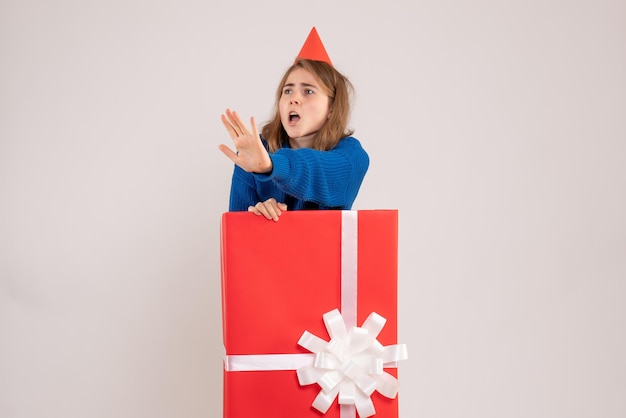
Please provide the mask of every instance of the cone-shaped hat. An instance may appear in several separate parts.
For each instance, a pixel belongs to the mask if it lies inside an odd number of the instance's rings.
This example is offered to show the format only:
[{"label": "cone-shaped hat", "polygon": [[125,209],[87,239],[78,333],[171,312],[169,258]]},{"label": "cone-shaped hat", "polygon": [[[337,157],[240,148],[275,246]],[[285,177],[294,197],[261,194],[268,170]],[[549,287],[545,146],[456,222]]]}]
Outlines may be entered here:
[{"label": "cone-shaped hat", "polygon": [[315,27],[313,27],[310,32],[297,57],[296,58],[296,62],[300,59],[305,59],[321,61],[325,62],[332,66],[332,63],[321,40]]}]

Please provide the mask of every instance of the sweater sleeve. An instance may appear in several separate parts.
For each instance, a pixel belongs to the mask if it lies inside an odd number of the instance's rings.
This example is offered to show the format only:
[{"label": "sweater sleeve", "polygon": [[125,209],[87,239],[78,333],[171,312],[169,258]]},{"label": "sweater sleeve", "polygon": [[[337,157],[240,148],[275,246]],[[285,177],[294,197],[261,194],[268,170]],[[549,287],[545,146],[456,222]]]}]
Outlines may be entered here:
[{"label": "sweater sleeve", "polygon": [[247,173],[235,164],[232,179],[229,206],[229,211],[246,211],[250,205],[256,204],[259,200],[256,190],[254,179],[251,173]]},{"label": "sweater sleeve", "polygon": [[322,151],[305,148],[295,149],[283,148],[270,155],[273,165],[273,170],[268,174],[253,174],[258,181],[271,181],[284,192],[299,199],[316,203],[324,207],[340,207],[346,209],[350,209],[356,197],[369,166],[369,156],[355,137],[345,137],[332,150]]}]

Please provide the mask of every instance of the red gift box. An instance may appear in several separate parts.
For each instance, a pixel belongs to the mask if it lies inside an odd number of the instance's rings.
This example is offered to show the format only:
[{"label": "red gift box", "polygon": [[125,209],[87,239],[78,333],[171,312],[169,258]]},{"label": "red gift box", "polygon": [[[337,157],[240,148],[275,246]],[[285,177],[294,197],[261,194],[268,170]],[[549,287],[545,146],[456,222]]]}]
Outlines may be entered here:
[{"label": "red gift box", "polygon": [[[351,413],[335,401],[324,415],[311,406],[321,389],[318,385],[301,386],[296,372],[291,366],[281,367],[282,359],[296,358],[306,362],[312,354],[297,343],[305,330],[325,340],[330,340],[322,315],[335,309],[341,311],[348,326],[361,325],[373,311],[385,318],[386,323],[376,338],[383,346],[397,345],[397,252],[398,210],[363,210],[359,211],[309,211],[285,212],[277,223],[247,212],[229,212],[222,215],[221,247],[223,333],[225,352],[224,391],[224,418],[312,417],[343,418]],[[398,398],[391,399],[374,392],[371,396],[378,418],[393,418],[398,416]],[[267,358],[277,359],[278,363],[270,367],[253,365]],[[252,368],[240,367],[235,364],[241,357],[253,364]],[[343,277],[355,274],[353,289]],[[385,367],[385,371],[397,377],[397,369]],[[347,248],[354,248],[354,257],[349,256]]]}]

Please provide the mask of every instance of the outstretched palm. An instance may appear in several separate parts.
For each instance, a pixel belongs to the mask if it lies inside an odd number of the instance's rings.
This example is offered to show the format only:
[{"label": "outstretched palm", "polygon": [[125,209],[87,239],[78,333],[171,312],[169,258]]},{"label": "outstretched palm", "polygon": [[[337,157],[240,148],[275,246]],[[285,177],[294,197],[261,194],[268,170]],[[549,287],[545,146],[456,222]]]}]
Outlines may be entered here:
[{"label": "outstretched palm", "polygon": [[236,151],[234,151],[224,144],[220,144],[219,148],[227,157],[244,170],[248,172],[261,173],[266,173],[272,171],[272,163],[268,153],[263,144],[259,136],[254,117],[250,118],[251,130],[246,126],[238,114],[230,109],[226,109],[225,113],[221,117],[222,122],[230,135],[233,141]]}]

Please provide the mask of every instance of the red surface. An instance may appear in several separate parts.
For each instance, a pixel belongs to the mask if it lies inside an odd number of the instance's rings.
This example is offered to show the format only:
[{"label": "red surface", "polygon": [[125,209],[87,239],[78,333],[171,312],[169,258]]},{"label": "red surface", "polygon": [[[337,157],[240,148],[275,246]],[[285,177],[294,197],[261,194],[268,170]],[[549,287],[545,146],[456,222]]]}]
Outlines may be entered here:
[{"label": "red surface", "polygon": [[[222,266],[223,330],[224,344],[227,354],[261,354],[306,353],[297,343],[304,329],[328,341],[328,335],[322,319],[322,314],[340,306],[341,240],[341,211],[300,211],[284,213],[277,223],[247,212],[228,212],[222,216]],[[378,339],[384,345],[396,344],[397,340],[397,210],[359,211],[358,299],[357,318],[359,326],[373,310],[386,318],[387,322]],[[310,407],[320,388],[316,385],[300,386],[294,371],[257,371],[253,372],[224,372],[224,418],[258,417],[318,417],[339,418],[339,409],[336,404],[324,415]],[[397,399],[390,400],[375,393],[372,397],[377,411],[376,418],[397,418]]]},{"label": "red surface", "polygon": [[300,59],[306,59],[322,61],[327,63],[332,66],[332,63],[315,27],[313,27],[310,32],[301,49],[296,58],[295,63]]}]

